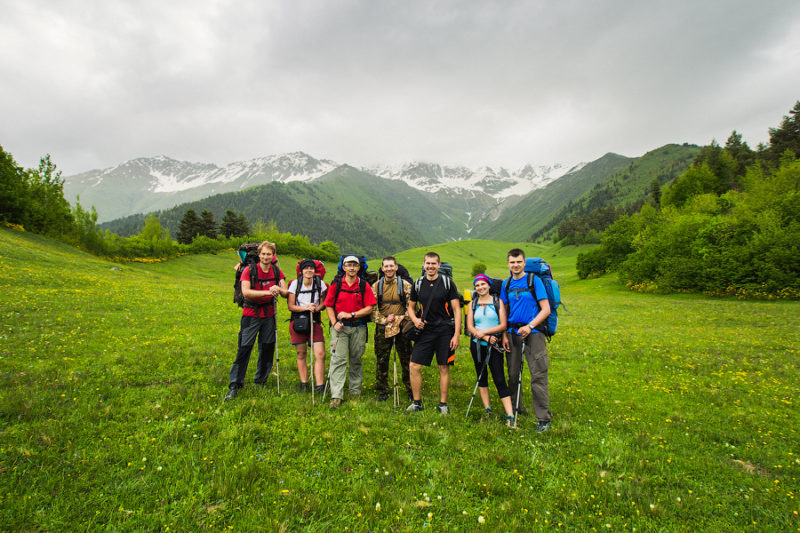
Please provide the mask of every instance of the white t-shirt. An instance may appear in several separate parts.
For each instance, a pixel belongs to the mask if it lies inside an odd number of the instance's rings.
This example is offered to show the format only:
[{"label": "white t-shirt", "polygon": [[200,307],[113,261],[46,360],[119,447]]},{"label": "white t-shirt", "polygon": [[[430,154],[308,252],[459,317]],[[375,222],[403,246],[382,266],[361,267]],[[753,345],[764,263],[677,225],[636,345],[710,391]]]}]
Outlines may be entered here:
[{"label": "white t-shirt", "polygon": [[[314,292],[314,302],[311,301],[312,294],[311,292],[313,285],[312,281],[312,287],[301,286],[300,291],[296,296],[295,305],[300,306],[311,304],[309,303],[320,304],[320,295],[328,288],[324,281],[320,280],[320,293]],[[294,279],[290,284],[288,289],[290,293],[294,294],[297,287],[298,280]]]}]

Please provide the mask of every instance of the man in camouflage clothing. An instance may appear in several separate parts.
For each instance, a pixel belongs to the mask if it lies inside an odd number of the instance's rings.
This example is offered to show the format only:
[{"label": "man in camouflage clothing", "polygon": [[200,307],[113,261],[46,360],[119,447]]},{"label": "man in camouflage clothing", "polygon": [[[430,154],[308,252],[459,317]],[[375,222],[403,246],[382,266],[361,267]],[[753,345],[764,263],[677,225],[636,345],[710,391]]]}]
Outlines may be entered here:
[{"label": "man in camouflage clothing", "polygon": [[[391,352],[394,347],[399,357],[402,371],[402,380],[406,390],[408,398],[412,398],[409,370],[409,364],[412,347],[410,340],[402,334],[401,323],[405,320],[409,320],[406,316],[406,309],[412,288],[410,283],[397,276],[398,265],[395,257],[389,256],[383,259],[381,269],[384,275],[378,282],[374,283],[372,287],[378,302],[373,311],[373,320],[376,324],[374,339],[375,352],[377,361],[376,368],[376,383],[375,387],[378,401],[386,401],[391,391],[388,380]],[[402,296],[400,293],[398,284],[402,284]]]}]

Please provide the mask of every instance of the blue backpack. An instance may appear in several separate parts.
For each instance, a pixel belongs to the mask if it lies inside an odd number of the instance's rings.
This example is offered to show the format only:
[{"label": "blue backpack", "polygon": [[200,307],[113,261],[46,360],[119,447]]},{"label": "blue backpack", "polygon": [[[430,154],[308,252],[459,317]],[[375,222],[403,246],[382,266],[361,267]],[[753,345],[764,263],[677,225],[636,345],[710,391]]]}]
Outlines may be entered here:
[{"label": "blue backpack", "polygon": [[524,291],[530,291],[535,300],[534,276],[538,277],[542,281],[546,291],[550,308],[550,313],[547,319],[537,326],[537,330],[541,332],[549,339],[556,334],[558,321],[557,310],[562,305],[559,286],[557,282],[553,278],[550,267],[542,258],[527,258],[524,270],[527,275],[527,289],[509,289],[511,277],[506,280],[505,285],[506,293]]}]

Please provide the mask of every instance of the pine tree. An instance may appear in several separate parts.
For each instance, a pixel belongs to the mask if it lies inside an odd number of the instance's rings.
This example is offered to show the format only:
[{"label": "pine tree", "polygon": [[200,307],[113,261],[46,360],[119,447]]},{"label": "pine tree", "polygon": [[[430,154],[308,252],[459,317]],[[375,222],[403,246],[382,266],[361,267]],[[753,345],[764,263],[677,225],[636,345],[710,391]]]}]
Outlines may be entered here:
[{"label": "pine tree", "polygon": [[227,210],[222,220],[219,230],[220,234],[226,237],[241,237],[247,235],[249,232],[249,224],[243,214],[239,213],[238,215],[231,210]]},{"label": "pine tree", "polygon": [[795,157],[800,157],[800,101],[797,101],[793,108],[790,112],[790,116],[784,116],[780,126],[777,128],[769,128],[770,141],[770,145],[765,154],[768,160],[777,165],[785,151],[789,150],[794,153]]},{"label": "pine tree", "polygon": [[660,208],[662,192],[661,191],[661,185],[659,180],[657,177],[652,179],[651,186],[651,203],[656,209]]},{"label": "pine tree", "polygon": [[725,149],[733,158],[735,162],[735,176],[740,177],[744,175],[748,167],[755,162],[755,152],[749,147],[747,143],[742,141],[742,135],[734,130],[726,142]]},{"label": "pine tree", "polygon": [[180,222],[177,237],[178,242],[184,244],[191,244],[196,235],[200,234],[200,229],[201,221],[194,210],[190,209],[184,215]]},{"label": "pine tree", "polygon": [[215,240],[218,234],[217,224],[212,213],[205,208],[200,215],[200,221],[199,234]]}]

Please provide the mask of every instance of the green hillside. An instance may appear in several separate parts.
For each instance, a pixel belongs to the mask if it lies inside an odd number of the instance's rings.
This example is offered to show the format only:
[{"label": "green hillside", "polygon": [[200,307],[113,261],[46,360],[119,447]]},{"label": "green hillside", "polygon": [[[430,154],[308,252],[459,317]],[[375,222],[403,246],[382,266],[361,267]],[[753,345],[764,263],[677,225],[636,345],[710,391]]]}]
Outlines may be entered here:
[{"label": "green hillside", "polygon": [[568,203],[580,197],[597,184],[602,182],[615,172],[624,167],[632,159],[619,155],[610,153],[588,164],[579,170],[567,174],[546,186],[527,195],[512,208],[505,211],[494,221],[485,223],[472,234],[478,238],[489,238],[493,239],[527,241],[533,232],[542,226]]},{"label": "green hillside", "polygon": [[513,208],[505,211],[496,221],[481,226],[475,235],[486,238],[514,240],[536,240],[538,236],[556,227],[560,222],[573,215],[586,213],[598,207],[631,205],[648,197],[653,179],[657,177],[662,185],[670,182],[686,170],[701,148],[696,146],[670,144],[652,151],[638,158],[628,158],[614,154],[608,154],[575,172],[569,173],[542,189],[532,192]]},{"label": "green hillside", "polygon": [[633,160],[625,167],[617,171],[575,200],[571,200],[558,212],[532,234],[531,240],[536,240],[542,235],[553,237],[552,231],[562,222],[570,217],[584,215],[596,209],[607,207],[635,207],[650,197],[653,182],[656,178],[662,187],[670,183],[686,171],[700,151],[700,147],[693,145],[678,145],[672,144],[661,147]]},{"label": "green hillside", "polygon": [[[450,239],[454,235],[465,235],[464,215],[451,208],[452,216],[447,213],[447,207],[438,204],[433,198],[399,181],[381,179],[348,166],[343,166],[311,183],[272,183],[236,192],[217,195],[198,201],[184,204],[156,213],[161,223],[175,236],[181,218],[188,209],[194,209],[197,213],[207,208],[219,222],[227,209],[242,212],[249,221],[275,222],[279,230],[305,235],[314,243],[330,240],[337,243],[343,251],[351,250],[368,255],[381,255],[390,251]],[[101,226],[123,236],[138,233],[144,222],[144,215],[135,215],[106,223]]]}]

